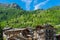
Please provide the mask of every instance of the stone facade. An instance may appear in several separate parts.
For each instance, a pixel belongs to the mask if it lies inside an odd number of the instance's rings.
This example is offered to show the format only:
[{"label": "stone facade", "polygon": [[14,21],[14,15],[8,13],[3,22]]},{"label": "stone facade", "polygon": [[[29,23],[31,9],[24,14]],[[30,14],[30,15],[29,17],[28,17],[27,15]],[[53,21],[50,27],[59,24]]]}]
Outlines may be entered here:
[{"label": "stone facade", "polygon": [[35,29],[29,28],[17,29],[13,29],[15,28],[8,30],[7,30],[3,32],[6,36],[7,37],[6,40],[56,40],[55,35],[54,37],[55,33],[55,29],[52,27],[54,26],[48,25],[41,26],[39,24],[38,27],[37,25]]}]

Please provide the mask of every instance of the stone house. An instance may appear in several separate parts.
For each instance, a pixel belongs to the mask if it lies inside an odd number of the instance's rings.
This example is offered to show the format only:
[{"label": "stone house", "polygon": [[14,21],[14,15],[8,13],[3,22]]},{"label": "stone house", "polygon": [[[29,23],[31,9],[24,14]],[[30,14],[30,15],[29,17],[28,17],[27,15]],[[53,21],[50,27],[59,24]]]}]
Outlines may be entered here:
[{"label": "stone house", "polygon": [[32,29],[33,28],[21,28],[23,29],[19,28],[14,28],[7,30],[3,31],[3,34],[6,35],[6,40],[56,40],[55,33],[55,28],[51,25],[46,25],[40,26],[42,25],[37,25],[36,28]]}]

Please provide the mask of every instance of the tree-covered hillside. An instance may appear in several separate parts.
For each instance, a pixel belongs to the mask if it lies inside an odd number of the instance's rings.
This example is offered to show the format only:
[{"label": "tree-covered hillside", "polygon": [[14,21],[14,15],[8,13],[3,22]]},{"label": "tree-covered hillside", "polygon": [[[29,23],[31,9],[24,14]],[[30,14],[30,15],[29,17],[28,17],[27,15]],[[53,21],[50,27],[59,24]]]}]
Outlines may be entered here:
[{"label": "tree-covered hillside", "polygon": [[[7,27],[5,26],[12,27],[26,27],[30,26],[31,27],[35,27],[37,25],[41,25],[47,23],[49,23],[55,26],[57,29],[60,28],[58,26],[56,27],[56,25],[60,25],[60,6],[50,8],[46,10],[39,10],[41,9],[32,11],[27,11],[20,9],[15,8],[17,7],[13,8],[15,7],[6,7],[0,6],[0,23],[2,27]],[[58,30],[57,31],[60,32]]]}]

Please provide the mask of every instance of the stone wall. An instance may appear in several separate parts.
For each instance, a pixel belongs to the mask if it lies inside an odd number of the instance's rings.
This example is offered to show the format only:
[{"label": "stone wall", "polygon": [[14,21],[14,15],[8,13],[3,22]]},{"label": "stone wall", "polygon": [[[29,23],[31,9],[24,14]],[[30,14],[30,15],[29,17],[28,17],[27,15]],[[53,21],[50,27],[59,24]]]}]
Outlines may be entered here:
[{"label": "stone wall", "polygon": [[46,25],[40,26],[42,25],[37,25],[35,29],[29,28],[24,28],[23,30],[21,29],[13,29],[7,30],[3,32],[7,37],[7,40],[13,40],[11,39],[16,40],[56,40],[55,35],[54,37],[55,33],[55,30],[53,26],[51,25]]}]

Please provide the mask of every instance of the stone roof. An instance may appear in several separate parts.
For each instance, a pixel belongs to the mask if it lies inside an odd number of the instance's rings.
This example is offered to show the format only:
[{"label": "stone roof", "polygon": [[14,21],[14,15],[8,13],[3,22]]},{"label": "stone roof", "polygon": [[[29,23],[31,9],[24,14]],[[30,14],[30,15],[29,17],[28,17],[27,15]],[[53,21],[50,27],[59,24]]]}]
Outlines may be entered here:
[{"label": "stone roof", "polygon": [[4,31],[4,34],[9,35],[10,34],[19,33],[26,28],[15,28],[8,30]]}]

